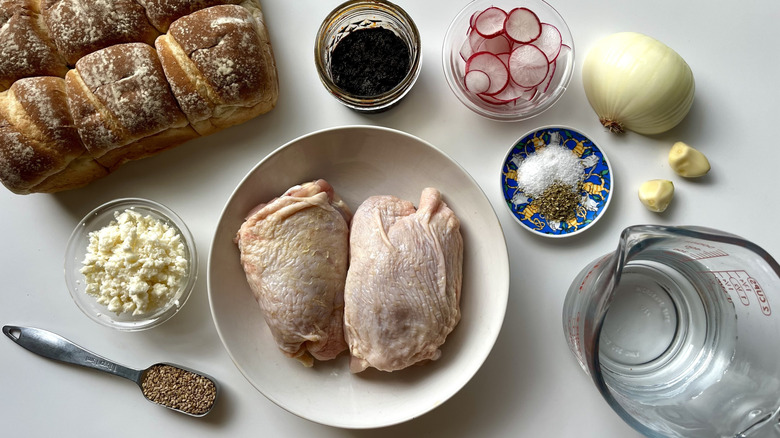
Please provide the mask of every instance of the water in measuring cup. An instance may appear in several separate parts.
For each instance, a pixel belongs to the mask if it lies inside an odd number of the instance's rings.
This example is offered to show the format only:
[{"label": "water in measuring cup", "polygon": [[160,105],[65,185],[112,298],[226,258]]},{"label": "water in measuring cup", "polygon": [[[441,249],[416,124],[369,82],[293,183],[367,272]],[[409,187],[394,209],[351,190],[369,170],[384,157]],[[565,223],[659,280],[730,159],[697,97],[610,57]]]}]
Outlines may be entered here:
[{"label": "water in measuring cup", "polygon": [[736,341],[736,316],[734,307],[715,279],[700,262],[659,251],[644,251],[639,260],[631,260],[625,267],[606,316],[599,340],[599,358],[605,383],[615,393],[640,404],[660,405],[684,398],[695,397],[722,377],[728,367],[734,352]]}]

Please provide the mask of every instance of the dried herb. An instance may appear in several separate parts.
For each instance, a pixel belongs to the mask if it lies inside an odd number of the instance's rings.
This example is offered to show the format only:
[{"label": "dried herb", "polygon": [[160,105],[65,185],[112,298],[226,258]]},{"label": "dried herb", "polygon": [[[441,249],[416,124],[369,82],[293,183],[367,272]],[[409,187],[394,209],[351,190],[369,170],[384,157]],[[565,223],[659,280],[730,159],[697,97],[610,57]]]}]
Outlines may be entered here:
[{"label": "dried herb", "polygon": [[574,217],[579,203],[579,186],[575,187],[571,185],[563,183],[559,181],[555,181],[547,187],[537,199],[539,203],[539,213],[549,221],[568,221]]},{"label": "dried herb", "polygon": [[348,93],[358,96],[375,96],[390,90],[401,82],[409,72],[410,66],[410,52],[408,47],[402,39],[391,30],[379,27],[356,30],[346,35],[336,46],[331,54],[331,74],[336,85]]},{"label": "dried herb", "polygon": [[141,385],[144,396],[152,402],[195,415],[204,414],[210,410],[216,398],[216,386],[213,381],[204,376],[170,365],[159,364],[151,367],[145,374]]}]

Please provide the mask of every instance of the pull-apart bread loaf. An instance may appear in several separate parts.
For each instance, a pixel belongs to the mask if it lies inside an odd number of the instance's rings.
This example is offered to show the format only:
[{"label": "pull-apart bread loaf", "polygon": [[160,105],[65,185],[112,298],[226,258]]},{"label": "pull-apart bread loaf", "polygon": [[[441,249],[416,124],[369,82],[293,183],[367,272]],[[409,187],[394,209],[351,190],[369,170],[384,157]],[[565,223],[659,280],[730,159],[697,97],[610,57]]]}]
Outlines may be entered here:
[{"label": "pull-apart bread loaf", "polygon": [[0,89],[9,88],[0,93],[0,181],[14,193],[54,192],[80,187],[111,172],[125,162],[147,157],[186,141],[243,122],[273,109],[278,97],[278,81],[275,61],[261,9],[257,0],[0,0]]}]

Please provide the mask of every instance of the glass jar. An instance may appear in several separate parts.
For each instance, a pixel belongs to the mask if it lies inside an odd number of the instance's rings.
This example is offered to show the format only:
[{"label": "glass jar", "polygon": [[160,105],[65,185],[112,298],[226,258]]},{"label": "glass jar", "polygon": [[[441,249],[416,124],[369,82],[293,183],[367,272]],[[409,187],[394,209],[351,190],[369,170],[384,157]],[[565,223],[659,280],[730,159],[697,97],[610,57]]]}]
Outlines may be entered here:
[{"label": "glass jar", "polygon": [[[420,73],[422,52],[419,32],[414,22],[402,8],[390,2],[382,0],[350,0],[337,7],[327,16],[318,30],[315,48],[315,62],[320,79],[325,87],[336,99],[353,110],[369,113],[381,112],[390,108],[402,99],[412,87]],[[347,36],[353,32],[372,28],[382,28],[390,30],[404,42],[409,50],[409,68],[405,76],[399,83],[389,90],[376,95],[365,96],[352,94],[336,85],[332,72],[332,54],[337,45]]]}]

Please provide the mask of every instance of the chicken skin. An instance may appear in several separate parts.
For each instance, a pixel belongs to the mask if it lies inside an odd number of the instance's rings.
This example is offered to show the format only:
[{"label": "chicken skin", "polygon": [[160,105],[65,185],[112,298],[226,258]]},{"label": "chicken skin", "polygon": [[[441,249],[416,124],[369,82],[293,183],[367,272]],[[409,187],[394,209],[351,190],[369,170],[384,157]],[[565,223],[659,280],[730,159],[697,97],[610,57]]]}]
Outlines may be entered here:
[{"label": "chicken skin", "polygon": [[306,366],[312,366],[315,360],[331,360],[347,348],[343,332],[344,289],[348,265],[350,210],[325,180],[319,180],[290,188],[281,196],[254,209],[240,228],[236,238],[244,271],[267,324],[279,348],[285,355],[297,359]]},{"label": "chicken skin", "polygon": [[402,369],[419,362],[438,359],[441,354],[440,347],[459,321],[461,316],[459,304],[462,280],[463,246],[459,220],[451,209],[444,203],[440,192],[433,188],[425,188],[422,193],[418,210],[410,202],[391,196],[373,196],[363,202],[356,211],[352,221],[350,235],[350,261],[345,290],[345,334],[351,355],[350,369],[354,374],[370,367],[389,372]]}]

